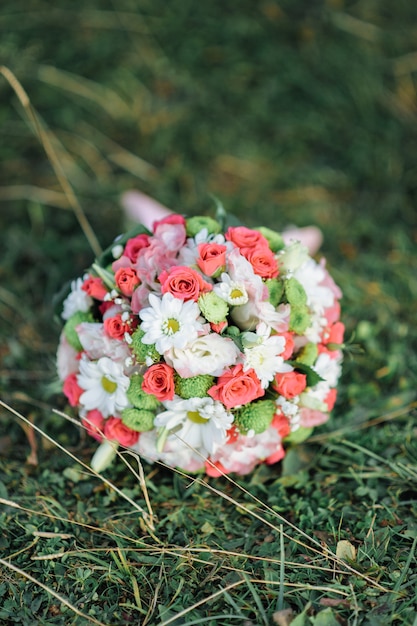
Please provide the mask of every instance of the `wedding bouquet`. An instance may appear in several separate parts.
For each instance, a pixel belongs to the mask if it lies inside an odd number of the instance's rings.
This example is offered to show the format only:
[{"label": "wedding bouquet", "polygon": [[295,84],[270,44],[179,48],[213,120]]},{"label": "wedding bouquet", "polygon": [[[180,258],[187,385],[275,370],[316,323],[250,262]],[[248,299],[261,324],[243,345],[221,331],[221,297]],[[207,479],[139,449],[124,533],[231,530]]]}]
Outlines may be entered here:
[{"label": "wedding bouquet", "polygon": [[264,227],[253,229],[204,216],[185,217],[175,213],[155,222],[151,231],[140,224],[134,232],[121,236],[83,276],[74,281],[61,309],[64,324],[57,356],[58,373],[70,405],[77,408],[83,427],[101,444],[91,464],[101,470],[119,445],[133,450],[150,463],[156,461],[191,472],[205,472],[210,476],[232,473],[248,474],[260,463],[274,464],[285,456],[283,442],[307,438],[313,427],[326,422],[335,402],[342,361],[343,324],[339,321],[341,293],[326,269],[324,259],[317,263],[299,242],[284,243],[281,234]]}]

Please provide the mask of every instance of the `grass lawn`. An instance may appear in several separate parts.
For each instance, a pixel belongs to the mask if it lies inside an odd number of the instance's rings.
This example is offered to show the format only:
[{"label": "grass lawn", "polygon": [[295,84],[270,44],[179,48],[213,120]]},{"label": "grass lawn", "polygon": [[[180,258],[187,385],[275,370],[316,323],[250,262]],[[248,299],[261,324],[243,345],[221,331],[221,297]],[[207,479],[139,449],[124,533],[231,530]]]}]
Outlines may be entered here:
[{"label": "grass lawn", "polygon": [[[288,0],[242,1],[238,3],[147,0],[55,0],[3,0],[0,13],[0,394],[0,624],[40,625],[87,624],[298,626],[417,626],[417,391],[417,7],[410,1]],[[189,215],[214,212],[213,194],[248,226],[318,225],[324,233],[323,256],[344,294],[342,304],[348,339],[341,387],[332,419],[301,446],[290,448],[282,464],[258,468],[252,475],[238,480],[193,478],[157,465],[143,464],[143,473],[132,456],[119,459],[100,479],[87,467],[96,444],[55,411],[72,415],[56,384],[55,353],[60,330],[52,304],[62,285],[90,265],[95,255],[61,186],[62,175],[71,187],[103,249],[126,227],[119,202],[121,192],[136,186],[179,212]],[[36,429],[38,463],[28,462],[33,424]],[[22,106],[22,85],[40,122],[36,127],[29,105]],[[56,156],[55,161],[47,157],[38,133]]]}]

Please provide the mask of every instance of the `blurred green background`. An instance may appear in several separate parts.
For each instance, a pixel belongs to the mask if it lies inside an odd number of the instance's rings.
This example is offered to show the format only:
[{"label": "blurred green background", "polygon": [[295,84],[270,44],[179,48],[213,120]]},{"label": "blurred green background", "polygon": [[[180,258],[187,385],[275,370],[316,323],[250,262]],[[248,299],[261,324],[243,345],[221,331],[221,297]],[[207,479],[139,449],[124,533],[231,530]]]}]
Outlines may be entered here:
[{"label": "blurred green background", "polygon": [[[126,227],[119,201],[121,192],[136,187],[176,210],[190,215],[214,212],[213,195],[249,226],[319,225],[324,234],[323,254],[344,295],[342,304],[348,342],[339,398],[332,420],[318,431],[318,438],[286,457],[282,478],[281,466],[259,470],[249,481],[249,490],[333,551],[339,537],[359,547],[357,567],[386,586],[380,589],[357,577],[330,579],[327,572],[305,568],[305,554],[289,541],[290,558],[301,562],[301,569],[288,569],[285,576],[301,588],[289,594],[288,601],[297,613],[307,608],[312,620],[328,600],[341,624],[410,625],[415,615],[416,574],[410,566],[416,530],[417,260],[417,4],[409,0],[242,0],[238,2],[138,0],[2,0],[0,12],[0,61],[21,83],[103,248]],[[0,82],[0,398],[89,462],[95,442],[80,441],[77,429],[52,413],[50,407],[67,408],[61,395],[54,395],[55,353],[61,327],[54,318],[53,298],[67,280],[78,276],[93,262],[93,253],[65,197],[31,123],[3,71]],[[120,528],[134,539],[143,532],[131,512],[123,518],[114,494],[79,476],[61,450],[52,455],[47,441],[40,450],[38,468],[24,465],[30,447],[17,418],[0,407],[0,496],[58,511],[67,536],[38,544],[39,550],[72,549],[73,516],[94,526],[75,532],[87,551],[56,567],[30,557],[34,529],[51,530],[51,521],[6,509],[0,516],[0,547],[19,565],[108,623],[126,623],[155,610],[154,596],[161,588],[159,613],[166,616],[188,607],[205,592],[206,568],[164,555],[163,561],[173,574],[162,582],[159,555],[145,561],[143,610],[139,610],[129,567],[118,569],[109,594],[107,581],[90,563],[108,567],[108,555],[101,561],[100,550],[109,544],[93,527]],[[264,573],[262,557],[280,553],[279,538],[262,526],[235,508],[209,502],[210,492],[194,485],[188,492],[179,477],[145,466],[160,522],[156,534],[162,542],[243,549],[261,558],[246,568],[251,576],[279,578],[279,570]],[[1,618],[7,623],[69,623],[48,595],[18,576],[0,578]],[[257,606],[273,613],[278,589],[266,586],[259,597],[246,585],[233,607],[252,619]],[[113,477],[140,501],[140,487],[118,466]],[[211,556],[223,585],[225,556]],[[231,605],[225,595],[212,610],[231,612]],[[340,604],[340,589],[353,594]],[[326,591],[310,592],[312,581]],[[343,429],[339,439],[330,433]]]}]

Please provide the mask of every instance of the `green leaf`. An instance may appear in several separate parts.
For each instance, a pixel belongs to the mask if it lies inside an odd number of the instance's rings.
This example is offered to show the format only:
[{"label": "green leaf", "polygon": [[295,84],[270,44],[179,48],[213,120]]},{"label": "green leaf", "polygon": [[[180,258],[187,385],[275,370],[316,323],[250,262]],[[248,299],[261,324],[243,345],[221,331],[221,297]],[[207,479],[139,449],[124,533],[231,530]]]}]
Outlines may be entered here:
[{"label": "green leaf", "polygon": [[106,267],[114,261],[115,259],[112,252],[115,247],[120,245],[124,247],[128,240],[140,234],[144,234],[151,235],[150,231],[144,226],[141,224],[139,224],[132,229],[116,238],[103,252],[97,259],[96,263],[102,267]]},{"label": "green leaf", "polygon": [[314,370],[309,366],[304,363],[297,361],[290,361],[290,363],[294,368],[297,371],[306,375],[307,379],[306,379],[308,387],[313,387],[324,379]]},{"label": "green leaf", "polygon": [[293,444],[299,444],[306,440],[310,436],[313,431],[313,427],[299,427],[298,429],[292,432],[285,438],[285,442]]},{"label": "green leaf", "polygon": [[332,608],[327,608],[318,613],[312,620],[313,626],[341,626],[337,620],[334,615]]}]

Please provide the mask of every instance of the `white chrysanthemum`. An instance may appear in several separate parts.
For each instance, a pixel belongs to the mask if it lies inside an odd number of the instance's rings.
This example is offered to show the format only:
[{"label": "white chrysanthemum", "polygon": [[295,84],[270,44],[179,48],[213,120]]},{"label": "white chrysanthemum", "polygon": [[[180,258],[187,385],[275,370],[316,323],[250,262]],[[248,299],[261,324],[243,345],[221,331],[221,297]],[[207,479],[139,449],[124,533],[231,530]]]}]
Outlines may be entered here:
[{"label": "white chrysanthemum", "polygon": [[298,269],[310,258],[309,256],[308,249],[298,241],[293,241],[279,252],[278,261],[280,270],[281,270],[290,274],[294,272]]},{"label": "white chrysanthemum", "polygon": [[325,308],[331,307],[334,303],[335,297],[330,287],[319,284],[325,280],[326,276],[326,272],[324,268],[318,264],[312,259],[310,259],[306,262],[294,272],[294,277],[302,284],[307,296],[307,304],[315,313],[322,313]]},{"label": "white chrysanthemum", "polygon": [[71,291],[63,303],[63,311],[61,315],[64,320],[67,320],[78,311],[87,312],[92,304],[92,299],[86,292],[82,290],[83,278],[79,278],[71,282]]},{"label": "white chrysanthemum", "polygon": [[244,355],[245,357],[243,371],[250,369],[254,370],[261,383],[262,388],[266,389],[274,378],[275,374],[289,372],[293,370],[292,366],[285,363],[281,355],[285,349],[285,338],[277,335],[270,335],[272,329],[263,322],[257,326],[256,333],[247,332],[243,334]]},{"label": "white chrysanthemum", "polygon": [[80,405],[87,411],[97,409],[102,413],[104,417],[119,415],[121,411],[129,405],[126,393],[129,386],[130,380],[123,372],[122,365],[113,361],[107,357],[103,357],[96,361],[90,361],[84,354],[80,361],[79,373],[77,376],[77,383],[84,391],[80,397]]},{"label": "white chrysanthemum", "polygon": [[326,412],[328,409],[325,401],[331,388],[336,386],[341,373],[341,364],[339,360],[335,358],[331,358],[327,353],[321,353],[313,367],[323,380],[319,382],[312,388],[306,389],[300,396],[300,404],[305,407],[314,410],[322,411]]},{"label": "white chrysanthemum", "polygon": [[170,365],[178,372],[181,377],[186,378],[203,374],[208,374],[214,376],[221,376],[228,368],[236,363],[241,354],[238,348],[232,339],[218,335],[216,332],[196,338],[184,349],[172,348],[164,355],[166,362]]},{"label": "white chrysanthemum", "polygon": [[314,370],[327,382],[330,387],[335,387],[341,374],[341,364],[340,360],[336,358],[332,358],[329,354],[325,353],[321,353],[318,357],[313,367]]},{"label": "white chrysanthemum", "polygon": [[142,320],[141,328],[145,333],[142,339],[143,344],[154,344],[157,351],[162,355],[171,348],[183,349],[202,332],[204,332],[203,320],[200,315],[200,310],[196,302],[190,300],[185,302],[175,297],[170,293],[165,293],[160,299],[153,294],[149,294],[149,302],[151,306],[141,310],[139,314]]},{"label": "white chrysanthemum", "polygon": [[177,436],[192,448],[198,451],[205,457],[213,453],[217,447],[226,441],[226,432],[230,427],[233,421],[233,415],[226,410],[223,404],[208,397],[202,398],[193,398],[186,400],[179,398],[163,403],[167,410],[157,415],[155,422],[156,428],[164,428],[170,431],[174,431]]},{"label": "white chrysanthemum", "polygon": [[215,285],[213,289],[215,293],[229,304],[233,306],[239,306],[247,303],[249,298],[248,294],[243,281],[232,280],[228,273],[222,273],[220,281]]}]

